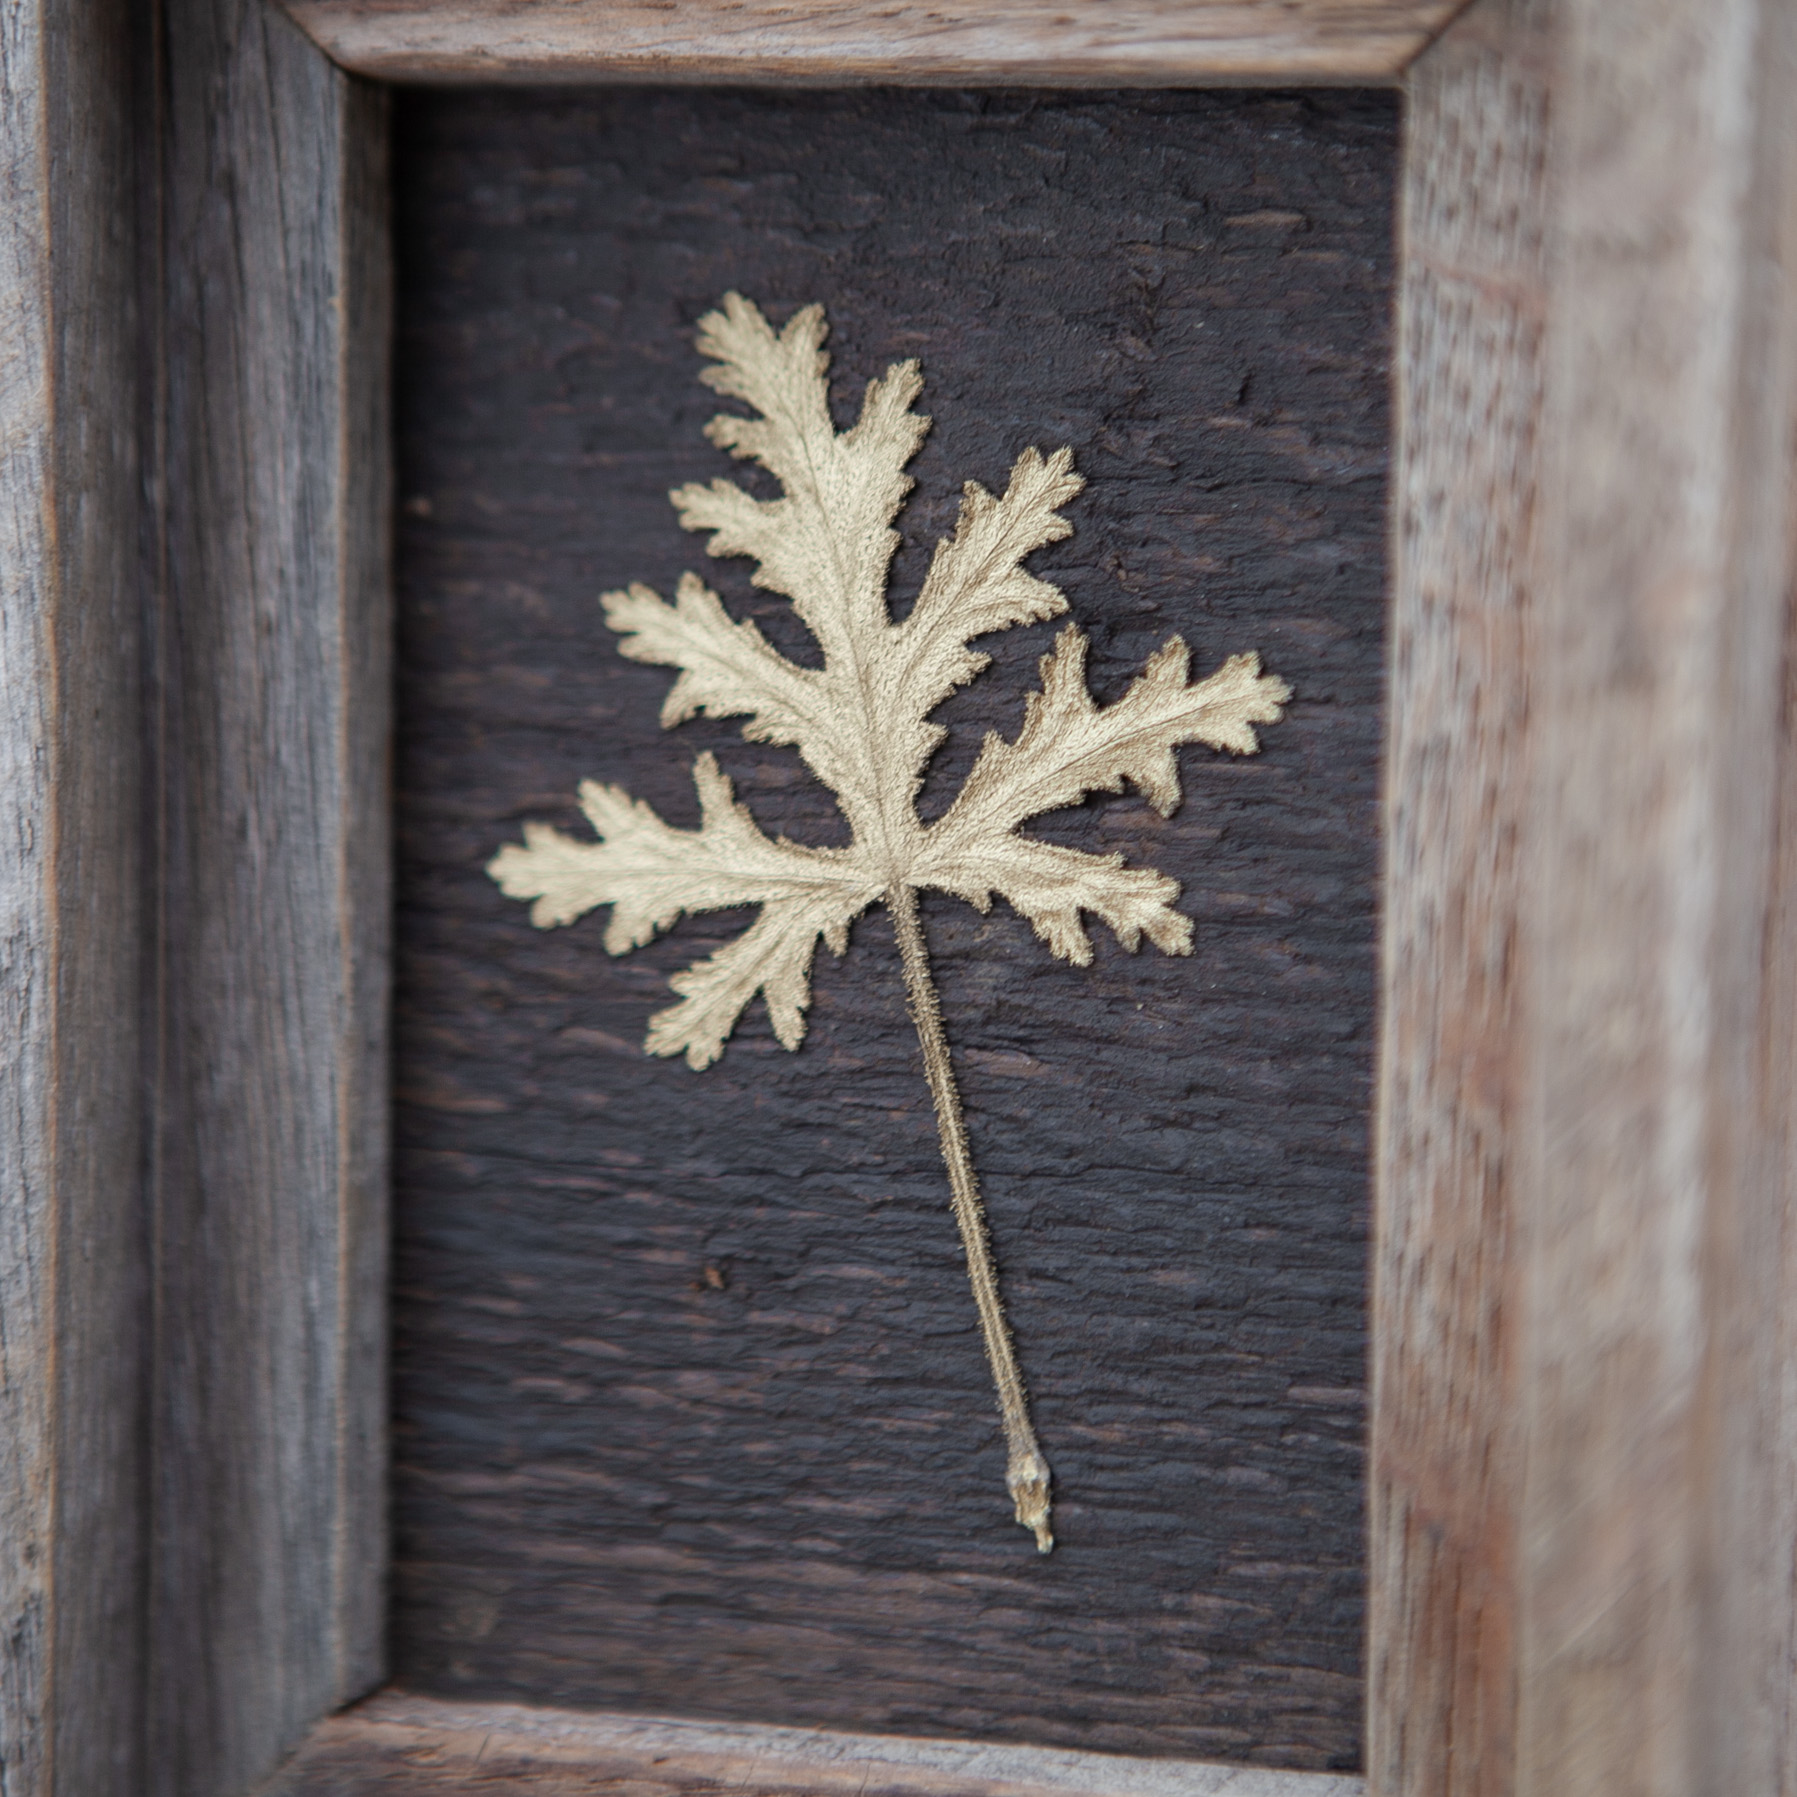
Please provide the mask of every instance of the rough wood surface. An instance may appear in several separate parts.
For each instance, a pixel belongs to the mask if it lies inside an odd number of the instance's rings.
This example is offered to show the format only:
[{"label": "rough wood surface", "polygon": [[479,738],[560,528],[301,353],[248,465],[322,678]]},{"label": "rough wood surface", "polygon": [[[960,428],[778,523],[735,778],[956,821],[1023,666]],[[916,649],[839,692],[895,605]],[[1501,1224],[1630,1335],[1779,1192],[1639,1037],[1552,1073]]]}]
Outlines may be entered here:
[{"label": "rough wood surface", "polygon": [[1373,1789],[1390,1797],[1497,1797],[1512,1790],[1520,1407],[1512,1278],[1521,1111],[1516,941],[1527,790],[1532,575],[1543,379],[1546,67],[1536,51],[1545,8],[1518,0],[1475,10],[1418,64],[1408,83],[1400,274],[1376,1205],[1370,1546],[1368,1770]]},{"label": "rough wood surface", "polygon": [[[397,1671],[431,1691],[1352,1769],[1359,1750],[1363,1262],[1381,660],[1387,257],[1396,111],[1388,97],[773,96],[630,93],[406,97],[400,116],[402,562],[396,1339]],[[893,359],[921,356],[933,416],[894,590],[911,595],[969,476],[996,485],[1023,446],[1070,444],[1087,479],[1071,540],[1037,559],[1094,637],[1094,687],[1109,698],[1167,633],[1184,630],[1202,667],[1254,645],[1299,697],[1252,761],[1187,753],[1188,800],[1169,822],[1132,797],[1102,800],[1041,832],[1171,871],[1198,926],[1193,960],[1099,947],[1090,971],[1051,960],[1016,915],[927,898],[923,910],[1037,1422],[1058,1474],[1056,1554],[1040,1559],[1009,1517],[992,1403],[889,923],[866,919],[845,962],[821,958],[811,1037],[796,1056],[776,1047],[759,1006],[705,1074],[640,1052],[669,972],[739,925],[724,915],[617,962],[599,949],[600,922],[544,934],[481,871],[526,816],[583,829],[570,801],[580,776],[614,779],[690,825],[692,755],[713,748],[766,828],[824,841],[841,821],[791,753],[746,745],[729,722],[657,728],[667,673],[619,657],[596,595],[702,563],[735,608],[802,655],[792,611],[678,528],[666,489],[730,468],[699,434],[718,400],[698,384],[693,322],[733,284],[776,310],[827,301],[844,404]],[[923,802],[933,816],[992,727],[1014,731],[1052,624],[993,638],[1000,665],[942,710],[954,733]]]},{"label": "rough wood surface", "polygon": [[139,1200],[140,740],[129,16],[122,5],[18,5],[0,11],[0,789],[5,809],[0,834],[0,1781],[9,1797],[127,1797],[141,1789],[144,1310]]},{"label": "rough wood surface", "polygon": [[873,5],[860,0],[513,0],[285,0],[294,16],[337,61],[362,73],[389,80],[434,82],[681,81],[839,85],[868,82],[932,85],[971,81],[1081,86],[1322,82],[1373,83],[1395,78],[1451,18],[1465,0],[1141,0],[1078,9],[1040,0],[948,0],[947,4]]},{"label": "rough wood surface", "polygon": [[1793,396],[1791,10],[1774,4],[1492,0],[1468,15],[1415,71],[1411,120],[1392,756],[1374,1492],[1371,1783],[1381,1793],[1629,1794],[1792,1790],[1791,1023],[1792,940],[1790,619]]},{"label": "rough wood surface", "polygon": [[370,1687],[380,1672],[384,1562],[385,1005],[389,891],[384,782],[389,695],[385,369],[387,315],[383,101],[330,65],[282,14],[254,0],[172,0],[164,10],[163,241],[166,323],[157,669],[164,848],[157,1123],[152,1170],[156,1294],[152,1744],[147,1788],[170,1797],[237,1797],[321,1714]]},{"label": "rough wood surface", "polygon": [[563,1712],[497,1704],[454,1704],[389,1692],[322,1724],[262,1797],[472,1797],[473,1793],[515,1792],[524,1797],[582,1797],[601,1792],[657,1797],[728,1791],[747,1797],[1362,1797],[1359,1778],[953,1741],[855,1735],[763,1726],[724,1726],[618,1714]]}]

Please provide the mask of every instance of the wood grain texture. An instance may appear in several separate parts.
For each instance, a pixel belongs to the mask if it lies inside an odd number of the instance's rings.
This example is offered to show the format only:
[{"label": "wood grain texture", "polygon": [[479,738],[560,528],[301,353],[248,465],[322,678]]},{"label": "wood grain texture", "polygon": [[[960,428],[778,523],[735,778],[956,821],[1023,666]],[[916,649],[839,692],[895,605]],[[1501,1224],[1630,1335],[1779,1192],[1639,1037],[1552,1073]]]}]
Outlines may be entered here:
[{"label": "wood grain texture", "polygon": [[166,350],[157,743],[165,822],[157,1135],[152,1169],[157,1303],[151,1789],[175,1797],[237,1797],[319,1717],[379,1677],[384,1585],[385,1004],[390,892],[385,790],[389,657],[384,102],[329,64],[281,13],[254,0],[173,0],[165,10],[162,158]]},{"label": "wood grain texture", "polygon": [[10,1797],[80,1792],[119,1797],[141,1790],[144,1301],[138,1188],[141,815],[133,229],[129,195],[132,116],[128,11],[102,0],[8,7],[0,17],[0,795],[0,1466],[0,1781]]},{"label": "wood grain texture", "polygon": [[1244,85],[1299,82],[1372,83],[1394,79],[1463,5],[1465,0],[1131,0],[1102,7],[1069,8],[1041,0],[949,0],[948,4],[873,5],[853,0],[461,0],[286,0],[291,13],[328,53],[346,67],[387,80],[434,82],[711,82],[798,85],[1003,83],[1078,86]]},{"label": "wood grain texture", "polygon": [[1400,278],[1375,1240],[1367,1766],[1373,1790],[1395,1797],[1498,1797],[1513,1790],[1520,1389],[1513,1284],[1521,1107],[1516,943],[1526,814],[1534,536],[1544,373],[1547,65],[1540,53],[1545,7],[1520,0],[1476,9],[1415,67],[1407,89]]},{"label": "wood grain texture", "polygon": [[1772,1],[1657,0],[1630,13],[1580,0],[1555,22],[1549,174],[1555,209],[1533,714],[1540,744],[1531,775],[1523,945],[1530,1046],[1523,1176],[1527,1182],[1524,1514],[1519,1582],[1518,1788],[1663,1793],[1777,1789],[1794,1775],[1781,1737],[1791,1681],[1790,1620],[1789,1466],[1759,1428],[1765,1394],[1789,1380],[1780,1316],[1790,1305],[1777,1251],[1792,1193],[1774,1142],[1793,1104],[1764,1062],[1768,1023],[1793,1000],[1766,980],[1777,896],[1773,848],[1791,591],[1793,156],[1789,9]]},{"label": "wood grain texture", "polygon": [[1491,0],[1457,25],[1413,74],[1392,737],[1375,1422],[1371,1784],[1380,1793],[1704,1793],[1792,1789],[1791,1055],[1790,666],[1792,392],[1792,15],[1779,5]]},{"label": "wood grain texture", "polygon": [[[1362,1321],[1381,645],[1389,205],[1396,112],[1387,96],[732,95],[404,96],[400,116],[402,554],[396,1334],[397,1673],[432,1691],[1352,1770],[1359,1751]],[[889,921],[869,916],[844,962],[821,957],[809,1039],[789,1056],[757,1007],[703,1075],[640,1052],[669,975],[740,925],[706,917],[622,961],[600,951],[600,921],[543,933],[481,871],[525,817],[571,825],[578,778],[614,779],[690,826],[692,755],[713,749],[766,829],[826,842],[842,821],[790,753],[746,744],[729,721],[657,728],[668,674],[619,657],[597,594],[697,566],[789,653],[806,655],[793,612],[677,527],[668,487],[731,470],[700,432],[719,402],[698,383],[693,324],[732,285],[772,307],[830,305],[839,404],[895,359],[921,357],[931,415],[894,590],[906,602],[971,477],[998,486],[1022,447],[1070,444],[1087,479],[1070,541],[1036,559],[1094,638],[1094,687],[1110,699],[1175,628],[1204,668],[1254,645],[1300,697],[1254,759],[1186,754],[1187,802],[1170,822],[1124,796],[1044,821],[1040,834],[1171,871],[1198,926],[1194,959],[1124,954],[1102,933],[1089,971],[1051,960],[1019,917],[927,896],[922,911],[1038,1427],[1057,1471],[1057,1552],[1041,1560],[1009,1517],[990,1392]],[[935,816],[992,726],[1013,733],[1052,625],[992,639],[1000,664],[941,710],[953,732],[922,803]]]},{"label": "wood grain texture", "polygon": [[[1797,651],[1787,610],[1778,725],[1777,809],[1752,1062],[1746,1070],[1752,1096],[1751,1122],[1765,1160],[1754,1170],[1762,1183],[1722,1237],[1734,1290],[1718,1329],[1713,1394],[1727,1406],[1713,1446],[1734,1468],[1703,1547],[1719,1607],[1736,1619],[1716,1651],[1704,1656],[1702,1753],[1718,1787],[1759,1787],[1786,1797],[1797,1791],[1797,1603],[1797,1382],[1790,1376],[1797,1361],[1797,1231],[1791,1227],[1791,1199],[1797,1191],[1797,1006],[1788,1001],[1797,988]],[[1747,446],[1768,459],[1754,490],[1758,579],[1789,590],[1797,581],[1790,567],[1780,573],[1780,511],[1789,494],[1779,477],[1779,452],[1790,455],[1797,429],[1778,417],[1797,378],[1787,283],[1797,252],[1797,195],[1789,179],[1791,149],[1774,129],[1761,139],[1759,223],[1768,247],[1751,270],[1747,294],[1758,322],[1742,362],[1748,394],[1772,403],[1761,443]],[[1797,79],[1797,22],[1775,13],[1776,27],[1757,48],[1762,63],[1761,106]]]},{"label": "wood grain texture", "polygon": [[697,1723],[628,1715],[545,1710],[498,1704],[458,1704],[386,1692],[320,1727],[262,1797],[455,1797],[506,1791],[524,1797],[572,1797],[604,1792],[656,1797],[727,1791],[746,1797],[1362,1797],[1359,1778],[955,1741],[841,1734],[818,1730]]}]

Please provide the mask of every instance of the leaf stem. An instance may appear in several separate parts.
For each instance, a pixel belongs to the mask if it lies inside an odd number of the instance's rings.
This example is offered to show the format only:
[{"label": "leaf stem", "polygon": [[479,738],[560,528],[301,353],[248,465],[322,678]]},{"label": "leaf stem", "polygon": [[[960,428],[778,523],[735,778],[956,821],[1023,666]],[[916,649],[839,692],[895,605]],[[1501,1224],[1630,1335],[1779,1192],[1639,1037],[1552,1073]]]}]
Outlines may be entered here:
[{"label": "leaf stem", "polygon": [[939,1128],[942,1153],[949,1176],[954,1215],[962,1238],[986,1351],[993,1376],[1008,1450],[1007,1485],[1013,1499],[1017,1521],[1034,1532],[1039,1552],[1050,1553],[1054,1544],[1050,1526],[1050,1469],[1038,1446],[991,1255],[988,1228],[969,1149],[964,1121],[919,917],[915,887],[898,880],[887,892],[906,980],[909,1011],[916,1027]]}]

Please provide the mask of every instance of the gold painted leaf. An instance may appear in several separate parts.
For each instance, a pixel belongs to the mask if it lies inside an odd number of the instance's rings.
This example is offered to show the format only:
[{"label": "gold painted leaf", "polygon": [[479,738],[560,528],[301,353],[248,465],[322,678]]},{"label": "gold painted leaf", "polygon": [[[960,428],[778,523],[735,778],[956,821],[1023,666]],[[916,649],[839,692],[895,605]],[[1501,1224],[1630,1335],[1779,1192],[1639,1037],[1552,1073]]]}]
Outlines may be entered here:
[{"label": "gold painted leaf", "polygon": [[1084,488],[1068,450],[1022,452],[1001,496],[968,482],[954,533],[938,545],[916,605],[894,625],[885,595],[898,511],[912,483],[905,471],[930,425],[910,408],[922,385],[916,362],[899,363],[868,385],[857,424],[839,434],[829,416],[823,309],[807,306],[777,333],[752,303],[733,293],[699,325],[705,383],[757,415],[720,414],[706,428],[711,441],[775,475],[783,497],[761,501],[727,480],[681,487],[670,496],[687,528],[709,532],[712,555],[752,557],[755,585],[787,596],[823,651],[821,669],[793,663],[692,573],[682,575],[672,605],[640,583],[602,599],[626,658],[679,670],[660,715],[666,727],[696,715],[744,717],[749,740],[792,746],[835,795],[853,834],[847,849],[810,849],[762,834],[709,755],[694,767],[704,817],[698,832],[676,830],[617,788],[585,783],[580,798],[599,840],[582,843],[534,823],[489,868],[508,895],[534,900],[532,920],[545,928],[611,905],[605,944],[615,954],[643,944],[682,915],[754,903],[763,911],[749,931],[671,981],[682,1002],[652,1019],[647,1047],[709,1065],[753,997],[764,994],[780,1042],[801,1042],[816,939],[841,945],[851,922],[871,903],[902,888],[937,887],[986,909],[997,894],[1028,919],[1054,955],[1085,965],[1093,955],[1082,917],[1096,915],[1132,951],[1144,937],[1171,954],[1190,952],[1191,922],[1173,908],[1180,887],[1170,876],[1018,835],[1029,818],[1129,784],[1165,815],[1181,801],[1176,751],[1190,742],[1247,755],[1258,748],[1255,726],[1277,722],[1290,692],[1250,654],[1232,656],[1209,678],[1191,684],[1185,643],[1170,638],[1118,702],[1099,707],[1085,685],[1086,638],[1072,625],[1062,631],[1014,742],[992,735],[947,814],[925,827],[914,808],[923,772],[943,733],[929,714],[989,664],[977,638],[1065,613],[1066,596],[1023,566],[1030,554],[1071,534],[1061,509]]},{"label": "gold painted leaf", "polygon": [[711,1064],[749,1001],[764,988],[780,1041],[795,1048],[802,1038],[813,948],[820,934],[841,953],[849,924],[882,890],[860,872],[851,851],[809,848],[766,836],[734,796],[731,782],[707,753],[693,767],[703,820],[697,832],[670,827],[652,808],[614,786],[583,782],[579,801],[599,839],[585,843],[539,823],[525,825],[525,844],[503,846],[486,870],[509,897],[534,900],[532,921],[540,927],[571,923],[600,904],[613,907],[603,944],[615,956],[643,945],[683,915],[760,904],[764,915],[743,938],[673,981],[684,1002],[652,1018],[650,1048],[658,1054],[684,1053],[696,1069]]},{"label": "gold painted leaf", "polygon": [[916,361],[899,364],[868,385],[860,419],[848,433],[836,434],[828,412],[823,308],[805,307],[777,336],[754,305],[731,293],[722,309],[701,319],[698,348],[718,363],[700,376],[713,390],[755,406],[761,418],[718,415],[705,429],[709,440],[741,459],[753,459],[775,476],[785,492],[780,500],[759,502],[729,481],[681,487],[670,496],[686,528],[713,532],[709,550],[713,556],[746,555],[758,560],[753,583],[789,597],[828,658],[853,661],[868,632],[886,625],[886,574],[899,540],[891,524],[913,483],[903,471],[921,444],[931,421],[908,410],[923,385]]},{"label": "gold painted leaf", "polygon": [[1063,448],[1046,460],[1032,447],[1018,459],[1003,498],[995,497],[975,482],[967,482],[955,534],[938,545],[917,603],[903,624],[889,632],[893,721],[904,728],[910,740],[892,743],[892,754],[915,785],[945,732],[926,720],[936,706],[986,668],[992,657],[967,646],[979,636],[1063,614],[1068,603],[1059,588],[1026,572],[1021,565],[1029,553],[1070,536],[1072,527],[1057,509],[1081,493],[1085,481],[1073,471],[1071,450]]},{"label": "gold painted leaf", "polygon": [[1031,922],[1053,953],[1083,966],[1091,961],[1091,947],[1080,921],[1080,911],[1092,911],[1110,925],[1123,947],[1133,952],[1142,934],[1168,953],[1190,953],[1191,922],[1171,908],[1180,888],[1167,875],[1125,868],[1121,856],[1095,857],[1014,835],[1017,825],[1045,812],[1075,804],[1092,791],[1118,792],[1130,781],[1163,816],[1177,808],[1181,795],[1175,749],[1190,741],[1249,755],[1259,746],[1252,726],[1278,721],[1290,692],[1284,682],[1261,673],[1257,654],[1235,655],[1206,680],[1188,686],[1189,655],[1181,638],[1172,638],[1156,653],[1122,699],[1102,709],[1092,700],[1085,679],[1087,639],[1070,624],[1041,664],[1043,688],[1029,697],[1022,731],[1013,743],[991,734],[949,811],[930,829],[912,877],[916,884],[946,888],[984,910],[996,892]]},{"label": "gold painted leaf", "polygon": [[680,831],[619,788],[586,781],[579,796],[597,839],[583,842],[533,822],[487,868],[507,895],[533,901],[532,922],[548,928],[610,905],[604,946],[617,955],[644,944],[683,915],[754,904],[760,914],[745,932],[670,980],[680,1002],[650,1019],[647,1050],[708,1067],[755,996],[764,995],[776,1038],[790,1050],[802,1042],[817,939],[842,953],[851,923],[876,899],[889,905],[1007,1444],[1006,1482],[1017,1520],[1051,1551],[1051,1472],[1036,1440],[1001,1298],[916,900],[920,886],[950,891],[985,911],[996,893],[1027,918],[1054,954],[1081,965],[1093,959],[1083,917],[1097,915],[1132,952],[1144,936],[1170,954],[1190,952],[1192,923],[1173,908],[1180,887],[1166,874],[1018,835],[1030,818],[1130,784],[1165,816],[1181,802],[1177,749],[1191,742],[1246,755],[1258,749],[1255,726],[1277,722],[1290,692],[1246,653],[1192,684],[1184,641],[1170,638],[1116,704],[1098,706],[1085,684],[1086,638],[1072,625],[1062,630],[1014,742],[992,734],[948,812],[926,827],[914,809],[924,770],[943,733],[929,714],[988,664],[978,637],[1066,612],[1065,595],[1023,568],[1027,556],[1071,533],[1060,509],[1083,489],[1068,449],[1020,454],[1001,497],[968,483],[954,534],[938,546],[917,603],[894,625],[885,594],[909,464],[930,424],[910,409],[922,386],[916,362],[899,363],[868,385],[857,424],[838,434],[829,415],[823,309],[805,307],[777,334],[753,305],[734,293],[700,324],[706,383],[758,415],[719,415],[706,427],[709,440],[773,474],[784,496],[762,501],[727,480],[670,494],[686,527],[709,532],[712,555],[752,557],[755,585],[787,596],[823,652],[821,669],[792,663],[691,573],[681,576],[672,606],[640,583],[602,599],[626,658],[679,670],[661,711],[664,727],[697,715],[744,717],[748,739],[793,747],[835,795],[853,834],[846,849],[813,849],[764,835],[709,754],[695,761],[701,828]]}]

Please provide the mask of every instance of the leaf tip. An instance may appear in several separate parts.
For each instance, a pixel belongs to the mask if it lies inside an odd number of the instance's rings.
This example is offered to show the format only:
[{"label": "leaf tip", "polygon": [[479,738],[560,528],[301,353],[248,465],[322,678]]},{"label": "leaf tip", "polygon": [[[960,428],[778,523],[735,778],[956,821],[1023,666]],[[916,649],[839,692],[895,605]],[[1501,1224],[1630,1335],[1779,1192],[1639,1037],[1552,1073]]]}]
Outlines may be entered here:
[{"label": "leaf tip", "polygon": [[1161,684],[1183,686],[1189,675],[1190,657],[1188,646],[1182,636],[1175,634],[1151,654],[1145,666],[1143,678]]},{"label": "leaf tip", "polygon": [[516,854],[521,853],[517,845],[507,842],[484,865],[484,873],[509,896],[515,896],[507,890],[510,860]]},{"label": "leaf tip", "polygon": [[661,1059],[683,1055],[689,1068],[695,1071],[703,1071],[721,1056],[724,1046],[722,1033],[695,1033],[681,1026],[681,1013],[689,1008],[685,1002],[670,1007],[651,1016],[644,1042],[645,1052]]},{"label": "leaf tip", "polygon": [[1165,953],[1189,957],[1194,951],[1194,933],[1191,918],[1168,908],[1146,922],[1145,931],[1151,941]]},{"label": "leaf tip", "polygon": [[1091,965],[1093,958],[1092,944],[1081,922],[1079,905],[1065,909],[1046,909],[1030,916],[1030,920],[1051,953],[1077,967],[1083,968]]}]

